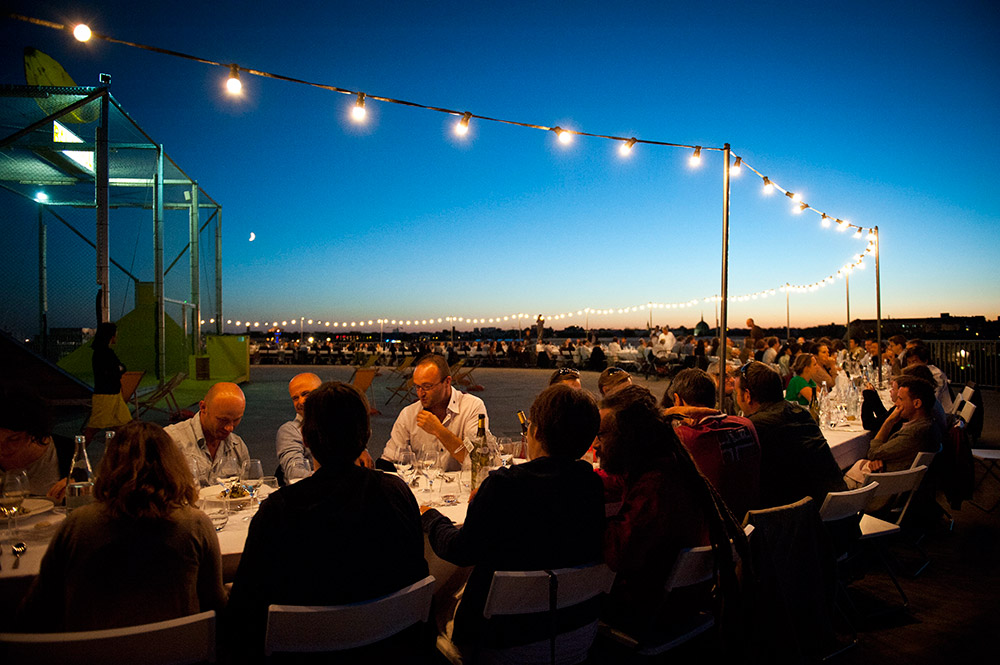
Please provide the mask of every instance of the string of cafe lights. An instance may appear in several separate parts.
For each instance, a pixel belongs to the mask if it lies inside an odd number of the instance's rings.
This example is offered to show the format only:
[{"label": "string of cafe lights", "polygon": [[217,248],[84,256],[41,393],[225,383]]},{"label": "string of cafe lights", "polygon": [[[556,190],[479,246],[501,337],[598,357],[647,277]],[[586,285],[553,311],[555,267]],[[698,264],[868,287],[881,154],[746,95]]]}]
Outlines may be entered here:
[{"label": "string of cafe lights", "polygon": [[[119,39],[92,30],[85,24],[68,25],[10,13],[9,18],[61,31],[69,31],[79,42],[87,42],[92,38],[223,68],[229,72],[224,86],[231,95],[242,95],[241,73],[298,84],[352,96],[355,101],[350,110],[351,120],[364,123],[367,115],[366,102],[372,100],[447,114],[458,118],[453,130],[459,136],[467,136],[472,119],[552,132],[563,146],[570,144],[575,136],[598,138],[619,142],[619,155],[627,158],[637,144],[684,148],[694,150],[688,161],[691,167],[700,166],[702,150],[721,151],[725,148],[694,145],[597,133],[493,117],[372,94],[242,66],[236,63],[224,63],[176,51]],[[873,228],[866,228],[822,211],[803,201],[801,195],[782,187],[737,155],[732,155],[735,159],[730,166],[730,177],[739,177],[744,166],[762,180],[764,195],[770,195],[777,190],[793,201],[792,212],[796,214],[809,211],[820,216],[821,227],[836,227],[839,232],[850,232],[856,239],[868,239],[868,249],[835,273],[840,278],[856,267],[863,268],[864,255],[871,253],[877,241],[877,231]],[[618,314],[653,309],[680,309],[721,300],[717,295],[683,302],[667,303],[649,303],[627,307],[598,309],[588,308],[551,315],[534,315],[550,321],[582,316]],[[503,316],[487,317],[448,316],[425,319],[369,319],[367,325],[425,325],[432,323],[496,324],[536,318],[523,313]],[[833,274],[817,282],[799,285],[785,284],[778,288],[729,297],[730,302],[742,302],[772,296],[779,292],[808,292],[817,290],[835,280]],[[323,321],[323,327],[354,328],[365,325],[364,321]],[[309,319],[310,325],[322,323],[317,319]],[[237,325],[243,325],[243,320],[237,320]],[[294,325],[300,319],[292,319]],[[260,327],[258,321],[252,327]]]}]

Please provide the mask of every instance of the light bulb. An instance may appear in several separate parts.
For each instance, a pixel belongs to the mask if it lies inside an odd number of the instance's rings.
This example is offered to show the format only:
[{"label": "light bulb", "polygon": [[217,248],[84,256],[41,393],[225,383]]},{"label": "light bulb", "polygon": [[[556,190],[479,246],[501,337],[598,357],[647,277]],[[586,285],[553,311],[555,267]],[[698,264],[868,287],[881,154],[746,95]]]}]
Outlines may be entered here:
[{"label": "light bulb", "polygon": [[766,175],[763,179],[763,190],[765,194],[772,194],[774,190],[774,186]]},{"label": "light bulb", "polygon": [[630,155],[633,147],[637,141],[635,137],[631,138],[620,146],[619,151],[622,156],[626,156]]},{"label": "light bulb", "polygon": [[689,164],[693,167],[700,165],[701,159],[701,147],[697,146],[693,154],[689,159]]},{"label": "light bulb", "polygon": [[736,157],[736,159],[730,170],[730,176],[736,176],[740,175],[741,171],[742,157]]},{"label": "light bulb", "polygon": [[360,91],[358,94],[356,103],[351,112],[352,117],[356,122],[360,122],[364,120],[366,116],[365,101],[366,94]]},{"label": "light bulb", "polygon": [[237,95],[241,93],[242,88],[242,84],[239,78],[239,68],[236,64],[230,66],[230,72],[229,77],[226,82],[227,89],[230,94]]},{"label": "light bulb", "polygon": [[460,136],[463,136],[467,134],[469,130],[469,122],[472,114],[470,112],[466,112],[455,126],[455,133]]},{"label": "light bulb", "polygon": [[821,223],[823,227],[829,227],[831,223],[830,218],[826,213],[823,213],[822,216]]},{"label": "light bulb", "polygon": [[553,130],[556,134],[558,138],[559,142],[565,145],[569,144],[572,140],[572,134],[569,132],[557,126]]},{"label": "light bulb", "polygon": [[73,34],[76,39],[81,42],[85,42],[89,40],[92,35],[92,31],[87,25],[83,24],[77,24],[73,30]]}]

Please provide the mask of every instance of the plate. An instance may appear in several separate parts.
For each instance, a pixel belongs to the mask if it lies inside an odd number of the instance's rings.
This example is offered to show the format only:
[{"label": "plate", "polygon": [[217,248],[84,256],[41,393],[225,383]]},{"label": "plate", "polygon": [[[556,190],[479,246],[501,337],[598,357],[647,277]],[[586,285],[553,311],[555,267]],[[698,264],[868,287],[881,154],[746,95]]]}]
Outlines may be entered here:
[{"label": "plate", "polygon": [[46,498],[27,498],[23,500],[20,516],[27,517],[42,514],[51,511],[54,506],[54,502]]},{"label": "plate", "polygon": [[[222,499],[221,494],[223,490],[221,485],[216,484],[201,489],[199,495],[201,499]],[[230,510],[241,510],[250,505],[251,497],[242,497],[237,499],[227,499],[230,506]]]}]

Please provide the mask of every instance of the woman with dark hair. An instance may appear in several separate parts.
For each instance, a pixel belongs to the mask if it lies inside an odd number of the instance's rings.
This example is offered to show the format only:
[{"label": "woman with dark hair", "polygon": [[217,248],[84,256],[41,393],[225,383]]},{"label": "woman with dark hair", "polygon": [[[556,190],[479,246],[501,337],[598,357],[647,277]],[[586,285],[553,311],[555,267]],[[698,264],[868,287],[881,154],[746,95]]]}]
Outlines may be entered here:
[{"label": "woman with dark hair", "polygon": [[[304,444],[310,449],[317,467],[314,474],[267,496],[252,521],[233,585],[229,606],[229,631],[234,654],[251,659],[262,656],[268,605],[273,604],[306,605],[337,605],[372,600],[397,591],[426,577],[427,573],[419,511],[412,492],[399,477],[355,464],[371,436],[368,404],[363,394],[350,384],[328,381],[311,392],[306,399],[301,430]],[[383,662],[383,651],[370,662]]]},{"label": "woman with dark hair", "polygon": [[92,344],[92,365],[94,377],[94,392],[92,398],[92,412],[85,429],[84,434],[88,443],[99,430],[104,429],[115,430],[122,425],[132,420],[131,414],[121,395],[121,378],[126,369],[110,346],[117,342],[117,325],[111,322],[103,322],[98,325]]},{"label": "woman with dark hair", "polygon": [[604,561],[618,573],[604,613],[605,622],[641,640],[659,627],[684,618],[687,612],[704,608],[693,602],[671,603],[664,595],[665,582],[681,549],[709,544],[714,546],[723,607],[731,610],[739,588],[731,539],[744,561],[748,561],[745,535],[716,491],[700,473],[689,454],[679,441],[670,422],[661,416],[655,397],[645,387],[629,386],[607,397],[601,402],[600,453],[604,470],[625,476],[625,496],[619,513],[609,519],[604,539]]},{"label": "woman with dark hair", "polygon": [[794,360],[791,367],[793,374],[785,391],[785,399],[799,404],[808,408],[817,394],[817,385],[813,378],[820,367],[815,356],[810,353],[800,353]]},{"label": "woman with dark hair", "polygon": [[94,503],[74,510],[60,526],[41,562],[40,572],[21,610],[26,629],[41,631],[77,631],[121,627],[172,619],[209,610],[220,610],[225,603],[219,542],[208,516],[192,506],[198,497],[187,462],[170,437],[156,424],[137,421],[124,426],[105,448],[94,485]]}]

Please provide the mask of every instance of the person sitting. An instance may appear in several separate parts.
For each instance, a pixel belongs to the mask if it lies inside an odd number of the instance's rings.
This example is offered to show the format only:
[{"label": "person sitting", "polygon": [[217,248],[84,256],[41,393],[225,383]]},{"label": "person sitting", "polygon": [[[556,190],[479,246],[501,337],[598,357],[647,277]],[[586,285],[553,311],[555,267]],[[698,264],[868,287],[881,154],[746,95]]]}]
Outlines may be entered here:
[{"label": "person sitting", "polygon": [[830,345],[826,342],[821,340],[815,347],[815,356],[819,366],[813,372],[813,379],[818,385],[825,382],[827,386],[832,388],[835,384],[836,377],[840,370],[836,363],[835,357],[831,354]]},{"label": "person sitting", "polygon": [[640,641],[661,626],[682,620],[687,614],[704,608],[698,604],[673,602],[664,596],[665,582],[681,549],[712,543],[717,546],[716,553],[723,598],[738,587],[730,539],[743,556],[747,556],[745,535],[718,494],[699,472],[691,457],[681,444],[669,422],[662,417],[653,395],[644,387],[628,386],[601,401],[600,450],[601,460],[608,472],[625,476],[624,501],[618,514],[608,519],[604,537],[604,560],[617,573],[613,587],[602,612],[602,619],[613,628],[622,630]]},{"label": "person sitting", "polygon": [[935,397],[941,404],[946,414],[953,409],[953,401],[950,389],[949,380],[942,370],[930,363],[930,352],[927,346],[920,340],[910,340],[907,344],[905,355],[905,368],[922,365],[927,367],[931,372],[934,378],[935,392]]},{"label": "person sitting", "polygon": [[631,376],[629,372],[619,367],[607,367],[600,375],[598,379],[598,390],[601,396],[604,397],[632,384]]},{"label": "person sitting", "polygon": [[[461,650],[489,646],[493,637],[503,634],[514,640],[509,645],[547,641],[549,624],[537,616],[483,618],[482,613],[494,571],[528,571],[577,566],[600,561],[605,514],[602,483],[589,464],[579,459],[597,435],[600,419],[597,405],[590,393],[559,384],[546,388],[532,403],[527,437],[529,462],[495,470],[484,479],[469,507],[464,525],[460,529],[434,508],[423,513],[423,524],[431,546],[438,557],[459,566],[473,566],[450,628],[443,619],[438,625]],[[579,628],[597,619],[597,607],[590,602],[565,611],[560,619],[566,629]],[[450,606],[441,609],[445,619],[450,618]]]},{"label": "person sitting", "polygon": [[[761,454],[756,432],[751,422],[747,418],[727,415],[715,410],[717,387],[707,372],[695,369],[684,369],[676,375],[661,402],[662,407],[677,409],[679,413],[673,418],[674,430],[699,469],[718,491],[735,516],[741,518],[749,510],[759,504],[760,464]],[[693,411],[690,407],[701,407],[709,412]]]},{"label": "person sitting", "polygon": [[[935,400],[933,383],[905,374],[894,380],[897,385],[895,405],[872,440],[866,459],[859,460],[845,475],[845,481],[851,490],[866,484],[865,474],[871,473],[903,471],[909,468],[918,452],[937,452],[941,449],[943,433],[933,417]],[[897,421],[902,421],[903,425],[897,429]]]},{"label": "person sitting", "polygon": [[227,457],[234,458],[238,469],[250,456],[246,444],[234,431],[243,418],[246,401],[242,391],[236,383],[220,382],[211,387],[199,404],[199,413],[187,420],[167,426],[165,430],[188,459],[193,468],[198,468],[196,480],[204,487],[214,483],[223,462]]},{"label": "person sitting", "polygon": [[315,458],[317,469],[311,476],[270,494],[251,521],[245,546],[233,584],[229,606],[229,633],[235,656],[254,658],[262,653],[267,611],[269,604],[312,605],[335,605],[365,601],[392,593],[424,578],[427,574],[418,507],[411,491],[397,476],[354,464],[368,443],[371,434],[368,405],[363,394],[350,384],[327,382],[311,392],[306,399],[302,425],[303,439]]},{"label": "person sitting", "polygon": [[810,353],[800,353],[793,362],[792,367],[793,374],[785,391],[785,399],[799,404],[808,408],[817,396],[817,385],[813,378],[819,367],[816,357]]},{"label": "person sitting", "polygon": [[9,387],[0,392],[0,475],[9,471],[26,471],[29,481],[30,494],[37,496],[47,496],[57,502],[61,502],[65,496],[66,480],[73,452],[72,443],[59,436],[59,446],[50,431],[50,418],[44,402],[40,397],[26,390]]},{"label": "person sitting", "polygon": [[809,411],[801,406],[783,399],[781,380],[778,373],[763,363],[751,361],[739,370],[734,391],[737,403],[755,427],[761,447],[761,509],[794,503],[808,495],[820,506],[828,492],[847,490],[842,474],[824,437]]},{"label": "person sitting", "polygon": [[581,378],[580,372],[574,368],[564,367],[556,370],[550,377],[549,386],[563,383],[575,389],[582,389]]},{"label": "person sitting", "polygon": [[290,380],[288,388],[296,415],[294,419],[285,423],[278,429],[275,442],[278,461],[281,474],[279,480],[283,480],[283,485],[311,475],[313,471],[313,460],[310,451],[304,446],[301,430],[302,418],[306,397],[323,383],[315,373],[303,373],[297,375]]},{"label": "person sitting", "polygon": [[25,629],[37,631],[80,631],[122,627],[172,619],[210,610],[220,611],[225,603],[219,542],[210,519],[194,507],[199,495],[185,458],[159,425],[135,421],[123,426],[107,444],[94,482],[94,503],[75,509],[60,525],[41,562],[40,570],[20,612]]}]

